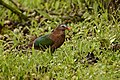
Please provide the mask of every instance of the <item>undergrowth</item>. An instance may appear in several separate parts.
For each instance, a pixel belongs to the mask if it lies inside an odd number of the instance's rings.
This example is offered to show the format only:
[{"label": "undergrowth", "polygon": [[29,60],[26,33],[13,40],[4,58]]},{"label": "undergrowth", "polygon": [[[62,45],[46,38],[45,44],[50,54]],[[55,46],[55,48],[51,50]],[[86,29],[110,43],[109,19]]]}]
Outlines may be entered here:
[{"label": "undergrowth", "polygon": [[[28,79],[34,80],[32,79],[39,80],[66,80],[109,80],[107,79],[114,80],[119,80],[120,78],[120,54],[119,50],[115,50],[115,51],[111,49],[111,45],[114,41],[114,43],[119,43],[120,41],[120,23],[118,20],[120,17],[115,18],[112,14],[108,13],[108,10],[103,8],[102,4],[98,3],[95,1],[90,0],[90,1],[86,0],[86,4],[82,1],[77,0],[69,1],[64,1],[46,0],[46,2],[42,0],[34,0],[36,1],[28,0],[18,0],[19,3],[22,4],[22,8],[27,7],[28,12],[24,13],[25,14],[29,14],[30,10],[35,10],[43,17],[40,21],[40,23],[33,19],[31,19],[30,25],[24,25],[26,26],[18,25],[6,25],[4,26],[5,21],[8,20],[17,21],[23,23],[27,22],[23,20],[19,21],[19,20],[18,16],[12,13],[12,12],[0,5],[0,27],[3,26],[1,31],[0,38],[0,80],[30,80]],[[55,27],[63,22],[68,19],[70,19],[70,23],[66,24],[72,27],[71,31],[66,31],[66,40],[63,45],[52,54],[50,53],[48,48],[46,51],[35,50],[34,48],[30,49],[24,48],[30,43],[31,37],[31,36],[35,35],[38,37],[42,35],[50,33]],[[86,57],[89,53],[93,53],[98,59],[96,63],[89,63],[89,62]],[[73,15],[79,13],[82,16]],[[89,10],[85,5],[89,6]],[[8,1],[6,1],[10,4],[13,4]],[[51,15],[53,13],[56,15]],[[70,17],[66,19],[69,15]],[[64,17],[66,18],[61,18]]]}]

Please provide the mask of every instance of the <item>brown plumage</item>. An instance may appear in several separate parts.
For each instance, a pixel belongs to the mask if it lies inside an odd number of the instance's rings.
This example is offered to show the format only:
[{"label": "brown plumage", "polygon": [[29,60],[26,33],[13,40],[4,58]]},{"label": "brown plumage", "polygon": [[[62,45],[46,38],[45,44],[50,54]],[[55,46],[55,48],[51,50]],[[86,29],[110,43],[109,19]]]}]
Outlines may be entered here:
[{"label": "brown plumage", "polygon": [[51,33],[51,34],[44,35],[38,38],[33,41],[34,47],[36,49],[45,49],[49,47],[50,47],[52,52],[56,51],[54,50],[58,48],[64,43],[65,39],[65,30],[70,30],[70,28],[64,24],[62,24],[60,25],[54,29]]}]

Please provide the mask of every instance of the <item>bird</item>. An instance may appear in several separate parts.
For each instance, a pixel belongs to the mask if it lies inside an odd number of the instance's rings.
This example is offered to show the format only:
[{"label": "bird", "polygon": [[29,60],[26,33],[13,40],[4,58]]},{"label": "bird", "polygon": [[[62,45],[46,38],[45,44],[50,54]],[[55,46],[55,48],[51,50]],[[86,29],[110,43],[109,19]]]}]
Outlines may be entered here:
[{"label": "bird", "polygon": [[[69,30],[72,28],[70,27],[69,27],[65,24],[59,24],[61,25],[57,25],[59,26],[57,27],[49,34],[44,35],[39,37],[35,39],[32,43],[32,46],[34,46],[34,49],[39,49],[44,50],[50,47],[50,50],[52,53],[64,43],[65,39],[65,30]],[[30,47],[31,45],[31,44],[29,45]]]}]

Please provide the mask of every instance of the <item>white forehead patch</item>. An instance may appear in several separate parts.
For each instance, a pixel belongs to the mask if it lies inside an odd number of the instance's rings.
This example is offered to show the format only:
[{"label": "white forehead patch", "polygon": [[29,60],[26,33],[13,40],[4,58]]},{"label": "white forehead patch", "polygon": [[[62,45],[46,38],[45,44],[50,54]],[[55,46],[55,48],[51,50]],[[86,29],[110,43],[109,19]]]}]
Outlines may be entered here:
[{"label": "white forehead patch", "polygon": [[67,25],[63,24],[61,26],[67,27]]}]

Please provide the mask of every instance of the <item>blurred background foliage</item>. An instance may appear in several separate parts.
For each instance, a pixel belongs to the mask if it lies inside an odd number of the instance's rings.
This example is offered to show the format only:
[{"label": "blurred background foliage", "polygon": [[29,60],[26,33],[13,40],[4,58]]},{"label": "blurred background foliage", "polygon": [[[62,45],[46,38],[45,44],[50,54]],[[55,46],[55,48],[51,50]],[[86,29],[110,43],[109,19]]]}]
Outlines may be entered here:
[{"label": "blurred background foliage", "polygon": [[[33,1],[29,0],[17,0],[16,6],[11,3],[16,1],[14,0],[10,0],[8,1],[6,0],[4,1],[14,7],[19,8],[22,12],[26,12],[23,14],[27,14],[26,15],[33,10],[37,11],[40,15],[42,15],[47,18],[49,19],[54,18],[54,19],[57,18],[53,16],[61,17],[60,16],[66,19],[70,18],[74,16],[74,19],[77,18],[81,17],[85,12],[88,12],[90,14],[95,14],[95,16],[97,16],[104,12],[104,14],[107,10],[107,13],[111,14],[116,18],[114,19],[118,19],[120,12],[119,7],[120,9],[120,1],[118,0],[94,0],[96,1],[92,0],[68,0],[70,1],[62,0],[39,0]],[[5,8],[2,8],[4,6],[1,6],[1,10],[0,16],[6,15],[8,11],[4,12],[4,15],[2,11],[4,11]],[[107,15],[109,16],[110,19],[111,17],[111,15]],[[27,10],[27,12],[24,11]],[[27,3],[25,2],[27,1]],[[76,16],[78,17],[75,17]]]}]

